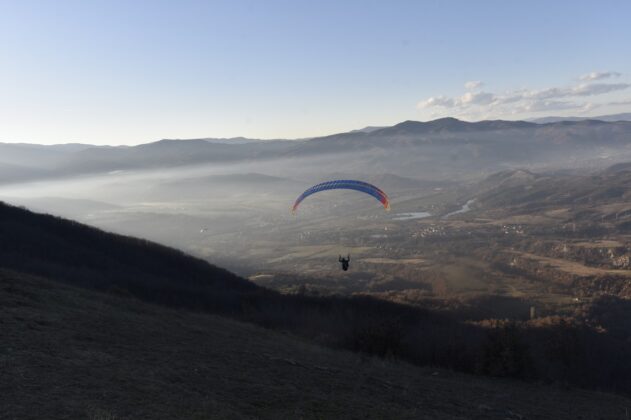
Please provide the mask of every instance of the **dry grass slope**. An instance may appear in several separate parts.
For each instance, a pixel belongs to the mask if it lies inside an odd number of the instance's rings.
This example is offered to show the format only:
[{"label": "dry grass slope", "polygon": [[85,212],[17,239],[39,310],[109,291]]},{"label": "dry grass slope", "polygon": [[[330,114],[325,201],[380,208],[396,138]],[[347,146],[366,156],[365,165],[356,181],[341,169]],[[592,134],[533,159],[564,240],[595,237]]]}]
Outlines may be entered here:
[{"label": "dry grass slope", "polygon": [[439,370],[419,368],[407,364],[362,357],[351,353],[326,349],[288,335],[215,316],[167,309],[124,297],[102,294],[7,270],[0,271],[0,418],[5,419],[193,419],[225,418],[322,419],[336,418],[465,419],[624,419],[631,401],[622,397],[598,393],[475,377]]}]

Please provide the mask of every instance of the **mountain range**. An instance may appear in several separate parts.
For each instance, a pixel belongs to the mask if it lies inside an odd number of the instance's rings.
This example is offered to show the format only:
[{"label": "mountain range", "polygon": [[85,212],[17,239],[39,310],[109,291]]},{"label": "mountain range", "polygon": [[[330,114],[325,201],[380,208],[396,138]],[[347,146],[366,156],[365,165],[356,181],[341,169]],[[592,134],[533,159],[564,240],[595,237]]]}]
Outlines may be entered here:
[{"label": "mountain range", "polygon": [[388,127],[362,130],[303,140],[202,139],[182,140],[164,140],[136,146],[100,147],[81,145],[36,146],[21,144],[0,144],[0,183],[126,171],[206,165],[248,164],[273,165],[278,176],[294,172],[298,166],[305,177],[324,172],[337,171],[356,173],[386,173],[420,179],[466,179],[472,176],[482,176],[512,167],[524,167],[534,169],[551,169],[581,166],[600,167],[631,159],[631,121],[608,122],[591,120],[538,123],[522,121],[495,121],[465,122],[450,117],[427,122],[407,121]]},{"label": "mountain range", "polygon": [[573,121],[596,120],[609,122],[622,121],[631,121],[631,113],[621,113],[617,114],[602,115],[593,117],[564,117],[552,116],[533,119],[529,120],[529,121],[537,123],[548,123],[564,121]]}]

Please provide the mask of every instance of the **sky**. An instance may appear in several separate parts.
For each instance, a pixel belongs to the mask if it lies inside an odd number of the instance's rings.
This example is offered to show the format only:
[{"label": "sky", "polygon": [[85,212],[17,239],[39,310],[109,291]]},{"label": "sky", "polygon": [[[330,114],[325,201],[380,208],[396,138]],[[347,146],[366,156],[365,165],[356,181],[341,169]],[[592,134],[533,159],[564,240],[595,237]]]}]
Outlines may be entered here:
[{"label": "sky", "polygon": [[244,137],[259,138],[307,138],[371,126],[391,125],[406,120],[427,120],[450,116],[472,121],[483,119],[522,119],[556,115],[590,116],[631,111],[631,1],[616,1],[428,1],[376,1],[230,0],[226,1],[96,0],[66,1],[0,0],[0,142],[122,144],[139,144],[166,138]]}]

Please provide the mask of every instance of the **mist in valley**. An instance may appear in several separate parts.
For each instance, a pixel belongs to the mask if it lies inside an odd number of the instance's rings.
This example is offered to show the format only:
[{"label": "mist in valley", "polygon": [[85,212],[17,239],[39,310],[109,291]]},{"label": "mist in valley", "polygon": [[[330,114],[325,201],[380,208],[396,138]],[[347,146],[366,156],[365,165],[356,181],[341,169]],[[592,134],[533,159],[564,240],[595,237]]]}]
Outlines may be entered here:
[{"label": "mist in valley", "polygon": [[[238,139],[168,140],[132,147],[120,147],[0,145],[7,152],[0,161],[1,165],[30,163],[31,167],[47,168],[46,177],[33,170],[19,180],[5,179],[0,188],[0,198],[5,202],[79,221],[113,232],[144,238],[180,249],[243,275],[289,291],[307,282],[313,289],[326,293],[348,293],[396,290],[431,290],[437,286],[417,279],[427,277],[427,263],[441,265],[452,264],[451,256],[437,254],[432,243],[419,245],[419,235],[426,231],[461,230],[452,219],[467,219],[469,210],[476,208],[476,197],[490,180],[516,170],[537,174],[588,174],[631,158],[631,145],[627,136],[631,129],[631,123],[586,122],[538,124],[500,121],[491,126],[446,119],[427,123],[407,122],[366,132],[353,132],[306,140],[271,141]],[[371,197],[347,191],[328,191],[307,199],[296,214],[290,212],[294,199],[310,185],[333,179],[359,179],[376,184],[389,194],[393,211],[385,212]],[[353,274],[340,273],[335,259],[340,255],[353,254]],[[290,276],[308,279],[289,283],[269,280]],[[588,141],[590,134],[603,140]],[[218,155],[231,157],[217,162]]]}]

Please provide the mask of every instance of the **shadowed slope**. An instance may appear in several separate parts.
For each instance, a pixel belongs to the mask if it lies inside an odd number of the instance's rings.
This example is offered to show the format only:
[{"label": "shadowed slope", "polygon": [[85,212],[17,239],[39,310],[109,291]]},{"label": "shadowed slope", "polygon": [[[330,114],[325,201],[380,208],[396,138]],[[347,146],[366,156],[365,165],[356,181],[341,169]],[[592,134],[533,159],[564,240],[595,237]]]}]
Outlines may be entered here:
[{"label": "shadowed slope", "polygon": [[107,233],[91,227],[52,216],[36,214],[19,208],[0,204],[0,266],[46,277],[89,288],[131,294],[144,300],[165,304],[226,312],[235,311],[239,306],[237,297],[240,292],[260,290],[257,286],[227,271],[173,249],[143,240]]},{"label": "shadowed slope", "polygon": [[[367,297],[319,297],[300,294],[284,295],[259,287],[226,271],[172,249],[145,241],[111,234],[52,216],[39,215],[14,207],[0,205],[0,268],[18,272],[18,278],[38,276],[91,290],[108,292],[111,300],[113,295],[137,298],[126,302],[130,309],[148,304],[163,304],[182,310],[202,311],[227,316],[278,331],[288,332],[329,347],[409,361],[421,366],[439,366],[470,373],[567,382],[582,386],[628,393],[631,388],[628,378],[631,367],[624,357],[628,344],[581,326],[565,326],[563,330],[576,339],[571,342],[573,358],[566,359],[554,352],[557,341],[549,338],[559,332],[552,328],[531,329],[503,328],[488,329],[478,325],[463,323],[447,315]],[[30,291],[21,294],[39,300],[47,300]],[[133,333],[143,342],[142,334]],[[107,333],[115,337],[116,329]],[[11,292],[13,285],[4,291]]]},{"label": "shadowed slope", "polygon": [[109,296],[6,270],[0,270],[0,338],[0,397],[1,417],[27,419],[52,418],[169,419],[242,418],[307,419],[330,418],[491,419],[585,419],[624,418],[625,408],[631,405],[627,399],[610,395],[473,377],[440,370],[419,368],[402,363],[363,358],[351,353],[325,349],[289,336],[219,317],[172,310],[123,297]]}]

